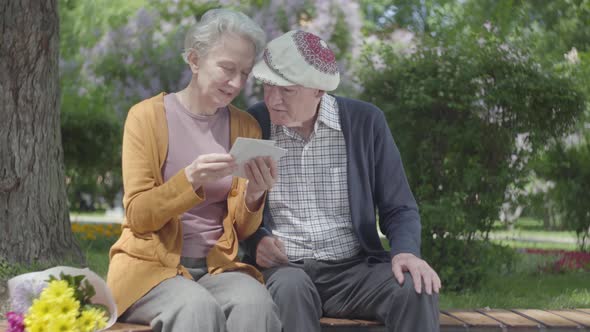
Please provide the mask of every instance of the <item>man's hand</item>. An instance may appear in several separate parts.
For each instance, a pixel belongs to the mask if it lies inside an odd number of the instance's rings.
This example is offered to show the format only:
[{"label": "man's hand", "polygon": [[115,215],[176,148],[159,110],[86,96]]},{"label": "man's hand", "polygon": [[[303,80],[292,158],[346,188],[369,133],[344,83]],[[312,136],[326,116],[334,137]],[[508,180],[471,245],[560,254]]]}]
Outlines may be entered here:
[{"label": "man's hand", "polygon": [[441,282],[436,272],[423,260],[412,254],[406,253],[402,253],[395,255],[392,259],[392,271],[400,286],[404,281],[404,276],[403,272],[409,272],[413,280],[416,292],[420,294],[422,291],[422,282],[423,280],[426,292],[429,296],[432,292],[439,293],[441,286]]},{"label": "man's hand", "polygon": [[256,253],[256,262],[259,266],[264,268],[268,268],[280,265],[285,265],[289,263],[288,258],[286,254],[283,242],[277,238],[270,236],[264,236],[260,241],[257,246]]}]

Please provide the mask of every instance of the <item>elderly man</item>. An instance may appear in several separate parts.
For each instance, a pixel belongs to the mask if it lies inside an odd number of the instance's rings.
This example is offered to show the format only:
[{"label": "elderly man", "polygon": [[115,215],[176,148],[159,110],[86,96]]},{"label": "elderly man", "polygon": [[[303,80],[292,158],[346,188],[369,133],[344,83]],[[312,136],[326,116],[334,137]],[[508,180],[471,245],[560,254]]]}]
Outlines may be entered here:
[{"label": "elderly man", "polygon": [[[264,138],[276,141],[276,145],[288,150],[287,155],[278,162],[279,176],[274,189],[269,192],[262,227],[246,242],[247,256],[261,268],[269,290],[279,308],[284,331],[320,331],[319,318],[323,316],[381,320],[392,331],[438,331],[438,294],[441,284],[438,274],[420,257],[420,220],[416,203],[409,187],[400,156],[382,111],[372,104],[330,95],[325,92],[337,89],[340,78],[334,55],[324,40],[313,34],[301,31],[291,31],[269,42],[262,59],[253,69],[253,76],[264,84],[264,103],[256,104],[248,110],[259,122]],[[391,249],[389,253],[383,249],[377,230],[376,209],[379,214],[379,227],[388,239]]]}]

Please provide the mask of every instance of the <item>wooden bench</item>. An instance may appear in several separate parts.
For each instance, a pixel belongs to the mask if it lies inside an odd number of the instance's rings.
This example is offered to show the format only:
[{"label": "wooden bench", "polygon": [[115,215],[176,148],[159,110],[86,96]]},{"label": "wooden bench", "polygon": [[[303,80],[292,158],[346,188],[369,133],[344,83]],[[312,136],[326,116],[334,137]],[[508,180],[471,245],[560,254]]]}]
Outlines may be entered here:
[{"label": "wooden bench", "polygon": [[[511,310],[499,309],[482,309],[480,310],[443,310],[440,314],[440,323],[441,331],[448,332],[468,331],[472,332],[495,331],[544,331],[548,330],[554,332],[579,331],[590,331],[590,309],[554,310],[522,309]],[[329,318],[323,317],[321,321],[323,332],[387,332],[382,324],[372,321]],[[112,332],[151,332],[150,327],[131,324],[118,323],[107,331]],[[0,321],[0,332],[5,332],[7,328],[6,321]]]}]

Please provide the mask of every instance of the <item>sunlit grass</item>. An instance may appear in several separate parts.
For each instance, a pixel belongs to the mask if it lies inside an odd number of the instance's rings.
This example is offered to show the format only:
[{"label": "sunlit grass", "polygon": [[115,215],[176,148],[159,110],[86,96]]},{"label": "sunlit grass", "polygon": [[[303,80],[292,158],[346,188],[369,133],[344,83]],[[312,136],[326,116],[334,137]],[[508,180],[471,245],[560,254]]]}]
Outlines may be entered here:
[{"label": "sunlit grass", "polygon": [[[538,269],[556,258],[549,255],[530,255],[521,254],[522,258],[511,273],[492,276],[477,289],[465,290],[453,293],[442,291],[440,298],[440,309],[465,309],[489,307],[494,308],[517,308],[558,309],[578,307],[590,307],[590,272],[573,272],[558,274],[551,274],[542,272]],[[82,250],[86,256],[88,268],[105,278],[108,270],[108,252],[113,243],[117,240],[120,234],[120,224],[84,224],[72,223],[72,229]],[[533,243],[514,241],[498,241],[517,248],[561,249],[574,250],[576,245],[554,243]]]},{"label": "sunlit grass", "polygon": [[518,240],[492,240],[492,242],[497,244],[506,245],[513,248],[521,248],[544,249],[550,249],[571,250],[577,250],[577,245],[569,243],[545,242],[530,242]]},{"label": "sunlit grass", "polygon": [[590,272],[574,272],[565,274],[531,274],[523,273],[505,276],[498,276],[490,279],[477,290],[468,290],[458,293],[442,293],[440,297],[440,309],[466,309],[487,307],[492,308],[521,308],[546,309],[585,308],[590,307]]}]

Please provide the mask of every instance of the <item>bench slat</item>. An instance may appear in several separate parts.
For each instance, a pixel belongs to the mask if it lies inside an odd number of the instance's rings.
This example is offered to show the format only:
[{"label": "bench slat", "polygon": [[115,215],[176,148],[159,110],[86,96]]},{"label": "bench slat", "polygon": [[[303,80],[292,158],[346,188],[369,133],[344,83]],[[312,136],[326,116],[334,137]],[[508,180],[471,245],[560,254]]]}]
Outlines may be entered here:
[{"label": "bench slat", "polygon": [[495,320],[478,312],[474,311],[466,311],[451,310],[447,311],[442,311],[446,314],[457,319],[466,323],[471,327],[477,326],[488,327],[502,327],[502,324]]},{"label": "bench slat", "polygon": [[[581,327],[590,327],[590,309],[583,308],[571,310],[549,310],[527,309],[504,310],[502,309],[469,311],[459,310],[440,311],[440,326],[454,331],[458,331],[464,328],[503,328],[514,328],[518,329],[525,328],[544,329],[543,325],[549,328],[579,329]],[[344,319],[323,317],[320,321],[325,328],[350,328],[369,329],[384,325],[375,321],[355,319]],[[121,323],[117,323],[107,331],[111,332],[151,332],[149,326]],[[4,332],[9,328],[6,321],[0,320],[0,332]]]},{"label": "bench slat", "polygon": [[501,309],[487,309],[485,310],[477,310],[477,311],[494,319],[509,327],[542,327],[542,325],[535,321],[513,312],[507,310]]},{"label": "bench slat", "polygon": [[574,322],[552,313],[544,310],[534,309],[518,309],[513,311],[527,317],[537,321],[548,327],[565,327],[578,328],[581,326]]},{"label": "bench slat", "polygon": [[382,326],[385,325],[377,321],[368,320],[352,319],[356,322],[360,324],[360,326]]},{"label": "bench slat", "polygon": [[466,327],[467,325],[463,322],[456,318],[441,312],[439,316],[439,322],[441,327]]},{"label": "bench slat", "polygon": [[585,327],[590,327],[590,315],[580,312],[565,310],[547,310],[550,312],[576,322]]},{"label": "bench slat", "polygon": [[133,324],[123,323],[117,322],[110,328],[106,331],[113,332],[150,332],[152,331],[150,327],[148,326]]},{"label": "bench slat", "polygon": [[341,326],[339,327],[348,326],[359,326],[362,324],[359,322],[354,320],[346,319],[324,317],[323,316],[320,320],[321,325],[332,326]]}]

